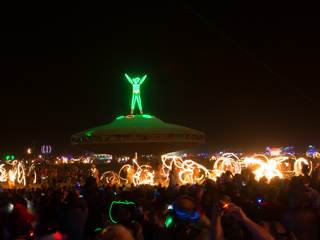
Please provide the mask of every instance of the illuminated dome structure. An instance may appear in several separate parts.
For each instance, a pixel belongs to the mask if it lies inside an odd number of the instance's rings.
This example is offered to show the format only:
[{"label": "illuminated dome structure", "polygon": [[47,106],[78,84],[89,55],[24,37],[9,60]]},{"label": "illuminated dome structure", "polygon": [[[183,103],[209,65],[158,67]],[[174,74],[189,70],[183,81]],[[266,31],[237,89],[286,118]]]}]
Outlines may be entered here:
[{"label": "illuminated dome structure", "polygon": [[[141,115],[129,115],[119,117],[108,125],[105,125],[89,129],[78,133],[71,136],[71,145],[79,147],[98,153],[106,153],[120,155],[134,154],[136,151],[140,154],[163,154],[183,150],[196,146],[205,142],[205,134],[202,132],[185,127],[172,124],[168,124],[153,116],[143,114],[140,93],[140,85],[138,86],[133,86],[133,95],[131,107],[131,113],[134,113],[134,106],[137,101]],[[142,82],[139,78],[131,79],[126,74],[126,77],[130,83],[141,84]],[[145,76],[143,80],[147,77]]]},{"label": "illuminated dome structure", "polygon": [[101,153],[119,154],[123,155],[128,154],[134,154],[134,152],[138,152],[142,154],[162,154],[190,148],[205,142],[205,137],[203,132],[198,131],[185,127],[172,124],[168,124],[155,117],[147,115],[130,115],[119,117],[108,125],[104,125],[83,131],[71,136],[71,144],[94,152]]}]

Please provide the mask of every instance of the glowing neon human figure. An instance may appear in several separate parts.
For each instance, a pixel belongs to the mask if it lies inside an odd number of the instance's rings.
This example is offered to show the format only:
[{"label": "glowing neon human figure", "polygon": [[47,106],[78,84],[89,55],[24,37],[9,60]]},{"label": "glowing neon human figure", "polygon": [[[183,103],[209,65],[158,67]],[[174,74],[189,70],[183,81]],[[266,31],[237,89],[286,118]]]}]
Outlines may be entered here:
[{"label": "glowing neon human figure", "polygon": [[138,106],[140,110],[140,114],[143,114],[141,101],[140,92],[140,86],[144,81],[147,76],[146,74],[142,79],[138,78],[129,79],[131,78],[126,74],[125,75],[127,79],[133,86],[133,91],[131,107],[131,114],[133,114],[136,101],[138,104]]}]

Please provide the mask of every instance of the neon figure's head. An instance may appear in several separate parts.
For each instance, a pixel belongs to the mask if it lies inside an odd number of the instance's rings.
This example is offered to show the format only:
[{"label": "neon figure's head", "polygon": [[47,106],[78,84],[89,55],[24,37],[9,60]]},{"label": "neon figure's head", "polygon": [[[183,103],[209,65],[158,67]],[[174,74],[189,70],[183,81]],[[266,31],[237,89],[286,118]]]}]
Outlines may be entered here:
[{"label": "neon figure's head", "polygon": [[136,78],[134,78],[132,79],[133,83],[138,84],[140,80],[140,78],[138,77]]}]

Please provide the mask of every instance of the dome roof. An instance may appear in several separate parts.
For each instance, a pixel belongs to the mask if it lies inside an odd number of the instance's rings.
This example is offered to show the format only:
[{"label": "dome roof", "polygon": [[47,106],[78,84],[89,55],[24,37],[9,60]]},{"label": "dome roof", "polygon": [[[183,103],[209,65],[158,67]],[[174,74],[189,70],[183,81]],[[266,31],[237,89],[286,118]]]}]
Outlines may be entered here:
[{"label": "dome roof", "polygon": [[89,136],[94,134],[115,133],[160,133],[158,132],[165,133],[202,133],[193,129],[177,125],[164,123],[163,121],[153,116],[147,115],[130,115],[124,116],[119,117],[108,125],[101,126],[92,128],[78,133],[72,136],[87,135]]},{"label": "dome roof", "polygon": [[105,125],[89,129],[78,133],[71,136],[71,145],[80,147],[94,152],[114,154],[128,154],[138,152],[148,154],[162,154],[181,150],[196,146],[205,142],[205,138],[204,133],[193,129],[172,124],[168,124],[153,116],[147,115],[130,115],[119,117],[108,125]]}]

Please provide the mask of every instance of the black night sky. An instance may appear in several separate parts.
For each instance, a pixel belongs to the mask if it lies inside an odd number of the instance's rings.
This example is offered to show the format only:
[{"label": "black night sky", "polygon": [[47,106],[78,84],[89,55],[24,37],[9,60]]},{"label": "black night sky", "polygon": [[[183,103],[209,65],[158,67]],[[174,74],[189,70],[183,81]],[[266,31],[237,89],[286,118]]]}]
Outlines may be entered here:
[{"label": "black night sky", "polygon": [[320,147],[320,97],[318,83],[320,79],[320,23],[319,4],[315,1],[286,1],[281,3],[274,1],[229,1],[221,4],[204,1],[115,1],[93,1],[84,5],[74,1],[9,1],[1,4],[1,34],[0,39],[1,73],[1,136],[0,159],[9,153],[23,158],[27,148],[32,146],[32,140],[37,141],[36,146],[40,153],[41,145],[48,144],[52,146],[53,155],[83,153],[70,147],[70,135],[92,127],[108,124],[118,116],[129,114],[132,87],[125,78],[124,74],[135,77],[149,76],[140,87],[144,113],[156,116],[165,122],[184,126],[205,132],[207,142],[192,150],[193,153],[206,152],[212,153],[221,148],[238,146],[246,152],[263,151],[267,146],[274,147],[294,146],[297,151],[305,151],[310,144]]}]

